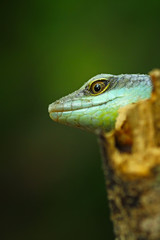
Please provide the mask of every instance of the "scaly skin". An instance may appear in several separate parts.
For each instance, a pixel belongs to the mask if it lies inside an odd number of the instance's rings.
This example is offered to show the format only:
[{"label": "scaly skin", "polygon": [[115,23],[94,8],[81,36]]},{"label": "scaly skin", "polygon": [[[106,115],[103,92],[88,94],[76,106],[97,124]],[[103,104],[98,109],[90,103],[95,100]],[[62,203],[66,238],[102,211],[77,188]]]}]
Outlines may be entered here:
[{"label": "scaly skin", "polygon": [[89,80],[78,90],[50,104],[48,109],[50,117],[55,121],[67,125],[83,129],[97,133],[101,129],[108,131],[114,128],[116,119],[118,114],[118,109],[122,107],[131,103],[137,102],[139,100],[149,98],[151,93],[152,87],[150,76],[141,74],[125,74],[117,75],[103,74],[99,74]]}]

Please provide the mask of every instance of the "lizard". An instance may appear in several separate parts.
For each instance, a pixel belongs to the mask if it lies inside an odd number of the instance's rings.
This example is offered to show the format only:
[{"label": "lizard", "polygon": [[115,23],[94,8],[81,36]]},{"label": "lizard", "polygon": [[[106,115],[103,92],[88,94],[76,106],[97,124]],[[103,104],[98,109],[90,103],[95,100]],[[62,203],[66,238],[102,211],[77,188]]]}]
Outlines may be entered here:
[{"label": "lizard", "polygon": [[98,134],[100,130],[109,131],[114,129],[116,120],[118,115],[119,108],[123,107],[129,104],[134,103],[140,100],[149,98],[151,94],[152,88],[152,84],[150,76],[146,74],[122,74],[118,75],[106,74],[98,74],[87,81],[81,88],[70,94],[64,97],[63,97],[49,105],[48,110],[51,119],[57,122],[67,125],[85,130]]}]

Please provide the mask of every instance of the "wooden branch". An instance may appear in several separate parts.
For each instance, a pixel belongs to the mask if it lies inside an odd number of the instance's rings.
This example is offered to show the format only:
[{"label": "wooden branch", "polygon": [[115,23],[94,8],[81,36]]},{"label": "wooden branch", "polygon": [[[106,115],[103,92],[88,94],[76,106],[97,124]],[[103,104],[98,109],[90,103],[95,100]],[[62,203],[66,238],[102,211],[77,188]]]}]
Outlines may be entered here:
[{"label": "wooden branch", "polygon": [[150,99],[141,101],[135,104],[130,105],[120,110],[116,125],[116,129],[109,133],[102,134],[100,138],[100,143],[104,160],[104,169],[108,195],[111,212],[111,218],[113,222],[116,240],[160,240],[160,70],[154,70],[150,73],[153,83],[153,91]]}]

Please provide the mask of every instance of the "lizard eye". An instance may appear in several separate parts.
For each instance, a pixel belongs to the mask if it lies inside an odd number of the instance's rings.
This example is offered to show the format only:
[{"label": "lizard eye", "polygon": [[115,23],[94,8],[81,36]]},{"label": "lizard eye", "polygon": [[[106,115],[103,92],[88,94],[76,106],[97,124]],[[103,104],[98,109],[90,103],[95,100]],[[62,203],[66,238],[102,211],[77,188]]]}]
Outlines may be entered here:
[{"label": "lizard eye", "polygon": [[89,89],[93,96],[94,95],[98,95],[102,93],[108,88],[109,84],[107,80],[97,80],[93,82],[92,82]]}]

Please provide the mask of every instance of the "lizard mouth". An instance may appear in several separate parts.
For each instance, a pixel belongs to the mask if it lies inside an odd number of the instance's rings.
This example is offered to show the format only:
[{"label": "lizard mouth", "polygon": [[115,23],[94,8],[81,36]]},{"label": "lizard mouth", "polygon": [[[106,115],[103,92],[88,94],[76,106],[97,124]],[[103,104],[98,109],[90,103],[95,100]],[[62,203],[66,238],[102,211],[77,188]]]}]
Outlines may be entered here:
[{"label": "lizard mouth", "polygon": [[85,101],[87,100],[83,101],[78,100],[80,101],[64,102],[60,102],[60,100],[53,103],[49,105],[48,110],[49,114],[58,112],[60,113],[65,112],[69,112],[79,110],[83,110],[94,107],[100,106],[108,103],[109,102],[110,102],[118,98],[121,98],[119,97],[121,96],[117,97],[111,99],[107,101],[95,102],[89,101],[91,100]]},{"label": "lizard mouth", "polygon": [[83,108],[83,110],[94,107],[99,106],[105,104],[106,104],[106,102],[98,103],[94,104],[90,102],[91,103],[84,106],[79,104],[78,106],[75,105],[71,103],[70,106],[68,106],[70,105],[66,106],[63,104],[57,104],[53,103],[49,105],[48,110],[48,111],[50,114],[53,113],[60,112],[58,113],[63,112],[69,112],[78,110],[82,110]]}]

